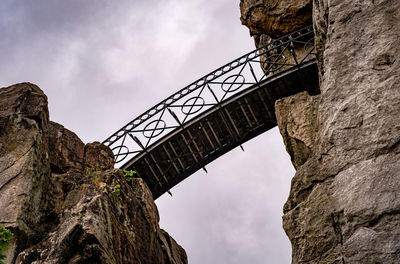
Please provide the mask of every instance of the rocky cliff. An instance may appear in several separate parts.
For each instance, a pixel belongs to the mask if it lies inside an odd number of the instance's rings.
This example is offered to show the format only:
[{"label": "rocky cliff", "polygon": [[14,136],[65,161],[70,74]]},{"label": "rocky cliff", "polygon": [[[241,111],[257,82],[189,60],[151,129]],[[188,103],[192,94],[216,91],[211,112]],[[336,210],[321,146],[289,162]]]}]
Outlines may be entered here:
[{"label": "rocky cliff", "polygon": [[37,86],[29,83],[24,83],[0,89],[0,225],[12,230],[15,236],[8,251],[6,263],[147,263],[181,264],[187,262],[185,251],[164,231],[158,226],[159,216],[150,191],[142,180],[134,178],[127,178],[119,169],[114,169],[113,154],[108,148],[99,143],[83,144],[76,135],[59,124],[49,121],[47,98]]},{"label": "rocky cliff", "polygon": [[[317,52],[320,82],[320,95],[314,96],[303,93],[276,102],[276,111],[279,127],[288,151],[297,170],[293,178],[289,197],[284,207],[283,226],[292,244],[292,263],[400,263],[400,80],[400,61],[398,57],[400,36],[400,2],[396,0],[324,0],[304,1],[300,0],[270,1],[241,0],[242,23],[249,26],[252,34],[278,36],[276,29],[283,34],[292,29],[288,26],[280,26],[282,22],[291,23],[285,18],[300,15],[292,21],[295,28],[312,16],[315,34],[315,45]],[[303,6],[313,5],[313,12],[306,15]],[[276,14],[280,6],[284,7]]]}]

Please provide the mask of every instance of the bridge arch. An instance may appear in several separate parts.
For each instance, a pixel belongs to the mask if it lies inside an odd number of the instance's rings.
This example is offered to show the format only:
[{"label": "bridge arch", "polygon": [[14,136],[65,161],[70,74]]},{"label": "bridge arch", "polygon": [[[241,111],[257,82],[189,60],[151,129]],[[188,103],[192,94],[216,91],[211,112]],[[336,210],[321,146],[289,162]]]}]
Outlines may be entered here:
[{"label": "bridge arch", "polygon": [[193,173],[227,152],[256,136],[276,126],[274,103],[277,99],[303,91],[307,91],[312,94],[318,92],[318,76],[314,51],[312,26],[292,33],[265,46],[250,52],[222,66],[185,87],[151,108],[121,128],[103,142],[113,150],[117,164],[123,169],[136,170],[139,177],[145,180],[156,199]]}]

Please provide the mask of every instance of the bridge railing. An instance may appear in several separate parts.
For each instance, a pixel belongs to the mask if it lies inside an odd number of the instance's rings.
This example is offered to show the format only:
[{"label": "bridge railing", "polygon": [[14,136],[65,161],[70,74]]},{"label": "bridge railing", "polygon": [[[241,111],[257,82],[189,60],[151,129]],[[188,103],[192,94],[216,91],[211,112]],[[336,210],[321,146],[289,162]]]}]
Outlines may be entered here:
[{"label": "bridge railing", "polygon": [[235,94],[289,69],[315,58],[314,53],[314,38],[312,26],[302,29],[276,40],[264,47],[259,48],[244,55],[220,67],[173,94],[134,119],[109,137],[103,143],[111,148],[114,154],[116,163],[120,166],[146,150],[150,146],[174,130],[183,127],[190,120],[211,108],[215,107]]}]

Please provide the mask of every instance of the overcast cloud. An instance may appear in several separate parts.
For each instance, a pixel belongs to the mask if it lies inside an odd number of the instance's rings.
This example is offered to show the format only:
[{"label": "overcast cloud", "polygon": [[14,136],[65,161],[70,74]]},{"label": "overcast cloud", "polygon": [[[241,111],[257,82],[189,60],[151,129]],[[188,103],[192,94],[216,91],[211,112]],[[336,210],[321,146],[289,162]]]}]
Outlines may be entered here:
[{"label": "overcast cloud", "polygon": [[[84,142],[101,141],[148,108],[175,91],[219,66],[253,49],[254,45],[246,28],[240,24],[239,1],[225,0],[214,1],[198,0],[183,1],[173,0],[156,1],[152,0],[139,1],[131,0],[2,0],[0,4],[0,87],[26,81],[37,84],[48,95],[50,118],[77,133]],[[282,207],[287,197],[294,170],[283,145],[279,132],[276,128],[244,144],[245,152],[235,149],[206,167],[210,173],[198,172],[171,190],[174,197],[165,195],[157,200],[161,219],[161,227],[167,230],[187,251],[190,264],[219,263],[290,263],[291,255],[290,244],[281,226]]]}]

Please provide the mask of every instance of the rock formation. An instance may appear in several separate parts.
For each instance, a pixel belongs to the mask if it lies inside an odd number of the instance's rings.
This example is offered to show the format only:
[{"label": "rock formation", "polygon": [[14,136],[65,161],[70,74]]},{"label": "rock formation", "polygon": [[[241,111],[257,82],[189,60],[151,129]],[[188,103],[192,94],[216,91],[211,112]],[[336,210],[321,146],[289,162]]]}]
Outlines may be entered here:
[{"label": "rock formation", "polygon": [[46,97],[36,85],[24,83],[0,89],[0,225],[11,229],[15,236],[7,255],[6,263],[147,263],[151,264],[160,263],[178,264],[187,262],[185,251],[164,231],[158,226],[159,216],[150,191],[142,180],[133,178],[127,182],[123,173],[119,169],[114,169],[113,155],[110,149],[97,142],[85,145],[74,133],[49,120]]},{"label": "rock formation", "polygon": [[[283,226],[292,243],[292,263],[400,263],[400,74],[399,46],[400,34],[400,2],[395,0],[314,0],[312,13],[320,79],[320,95],[312,96],[302,93],[276,102],[276,112],[280,130],[297,171],[292,181],[290,195],[284,207]],[[268,17],[276,11],[278,1],[257,1],[241,0],[242,19],[253,34],[279,34],[274,31],[275,20]],[[300,10],[294,12],[290,7],[305,4],[300,0],[291,0],[285,9],[275,16],[284,18],[293,13],[300,14]],[[251,4],[262,11],[253,11],[248,16]],[[298,26],[298,21],[308,20],[296,18],[293,23]],[[286,33],[285,26],[280,31]]]},{"label": "rock formation", "polygon": [[311,24],[312,15],[311,13],[312,7],[311,0],[241,0],[240,2],[241,20],[242,24],[247,26],[250,30],[250,34],[254,37],[257,47],[264,45],[272,39],[275,39],[288,34],[306,25]]}]

